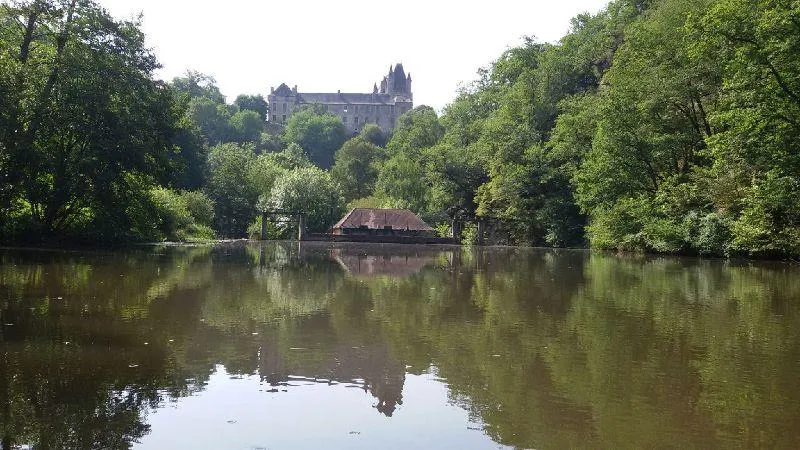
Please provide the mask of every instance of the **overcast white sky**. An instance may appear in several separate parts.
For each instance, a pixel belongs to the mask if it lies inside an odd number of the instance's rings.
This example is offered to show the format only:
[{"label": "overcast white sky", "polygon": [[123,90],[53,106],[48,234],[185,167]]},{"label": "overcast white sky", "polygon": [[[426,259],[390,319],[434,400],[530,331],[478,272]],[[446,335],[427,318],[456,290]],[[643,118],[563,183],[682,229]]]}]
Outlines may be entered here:
[{"label": "overcast white sky", "polygon": [[412,74],[415,105],[428,104],[439,110],[453,99],[459,85],[473,80],[478,69],[496,59],[504,50],[521,42],[523,36],[535,36],[542,41],[555,42],[567,32],[570,18],[581,12],[598,12],[609,0],[495,0],[482,2],[447,0],[410,0],[388,1],[360,0],[287,0],[275,1],[235,0],[219,1],[197,0],[98,0],[115,16],[125,18],[144,13],[143,29],[163,68],[158,75],[167,80],[191,68],[213,76],[230,103],[239,93],[267,95],[270,88],[284,82],[302,92],[370,92],[374,83],[387,73],[390,64],[402,62],[406,71]]}]

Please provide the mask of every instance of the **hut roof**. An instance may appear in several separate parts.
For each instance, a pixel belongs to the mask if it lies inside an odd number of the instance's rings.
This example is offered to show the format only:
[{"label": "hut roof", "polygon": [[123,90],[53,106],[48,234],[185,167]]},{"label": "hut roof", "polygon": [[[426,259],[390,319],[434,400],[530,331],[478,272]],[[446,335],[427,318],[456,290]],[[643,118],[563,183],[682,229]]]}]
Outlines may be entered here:
[{"label": "hut roof", "polygon": [[403,209],[354,208],[337,223],[333,227],[333,229],[366,227],[370,229],[382,229],[389,226],[397,230],[424,231],[434,231],[434,229],[427,224],[410,210]]}]

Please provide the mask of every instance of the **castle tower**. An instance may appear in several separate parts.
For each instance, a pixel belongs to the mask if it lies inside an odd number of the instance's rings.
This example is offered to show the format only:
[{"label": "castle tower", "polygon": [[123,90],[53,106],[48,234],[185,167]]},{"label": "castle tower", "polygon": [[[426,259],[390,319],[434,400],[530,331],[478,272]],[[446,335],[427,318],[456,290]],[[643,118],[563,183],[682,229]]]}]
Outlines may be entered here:
[{"label": "castle tower", "polygon": [[381,82],[381,93],[384,93],[392,95],[401,95],[411,97],[411,83],[410,74],[407,78],[402,63],[398,63],[394,67],[390,66],[388,75],[384,77],[384,81]]}]

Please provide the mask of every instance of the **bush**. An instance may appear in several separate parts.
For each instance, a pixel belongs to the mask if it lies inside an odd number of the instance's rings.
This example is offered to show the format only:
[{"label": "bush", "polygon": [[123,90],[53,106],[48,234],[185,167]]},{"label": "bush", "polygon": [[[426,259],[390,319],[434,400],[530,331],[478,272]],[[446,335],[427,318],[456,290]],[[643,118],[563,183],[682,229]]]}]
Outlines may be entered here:
[{"label": "bush", "polygon": [[770,173],[762,180],[756,182],[750,193],[745,199],[745,209],[732,226],[733,241],[731,247],[733,251],[761,257],[774,257],[800,254],[800,182],[796,178]]},{"label": "bush", "polygon": [[686,231],[685,239],[696,252],[702,255],[712,255],[723,256],[728,254],[730,242],[732,238],[730,229],[731,225],[731,221],[728,216],[717,213],[710,213],[703,215],[692,210],[684,219],[684,227]]},{"label": "bush", "polygon": [[191,214],[188,209],[186,199],[177,192],[167,188],[161,187],[155,187],[150,190],[150,200],[155,209],[157,226],[159,233],[159,238],[170,240],[179,240],[179,234],[183,234],[186,228],[194,222]]},{"label": "bush", "polygon": [[164,240],[184,242],[188,241],[209,240],[214,238],[214,233],[210,226],[213,216],[213,203],[203,194],[199,192],[179,192],[163,187],[156,187],[149,190],[149,205],[143,205],[139,212],[140,222],[137,232],[141,239],[159,241]]},{"label": "bush", "polygon": [[477,245],[477,224],[471,222],[465,224],[463,228],[459,237],[462,245]]},{"label": "bush", "polygon": [[186,204],[187,209],[196,223],[208,226],[212,226],[214,215],[214,202],[201,191],[185,191],[181,194]]},{"label": "bush", "polygon": [[338,185],[331,180],[330,174],[316,167],[308,167],[294,169],[277,179],[269,195],[260,199],[258,206],[259,210],[273,209],[291,212],[302,212],[306,214],[306,226],[309,231],[316,232],[324,232],[341,217],[344,202]]}]

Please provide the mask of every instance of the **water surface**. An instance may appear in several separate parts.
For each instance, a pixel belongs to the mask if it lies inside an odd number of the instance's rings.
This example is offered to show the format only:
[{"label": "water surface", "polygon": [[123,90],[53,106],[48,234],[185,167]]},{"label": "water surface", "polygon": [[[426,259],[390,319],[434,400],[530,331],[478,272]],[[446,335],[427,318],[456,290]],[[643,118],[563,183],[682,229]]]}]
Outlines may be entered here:
[{"label": "water surface", "polygon": [[123,252],[0,251],[0,439],[4,448],[307,448],[629,448],[798,447],[800,434],[800,267],[792,264],[647,257],[619,257],[580,251],[296,243],[234,244],[209,246],[145,248]]}]

